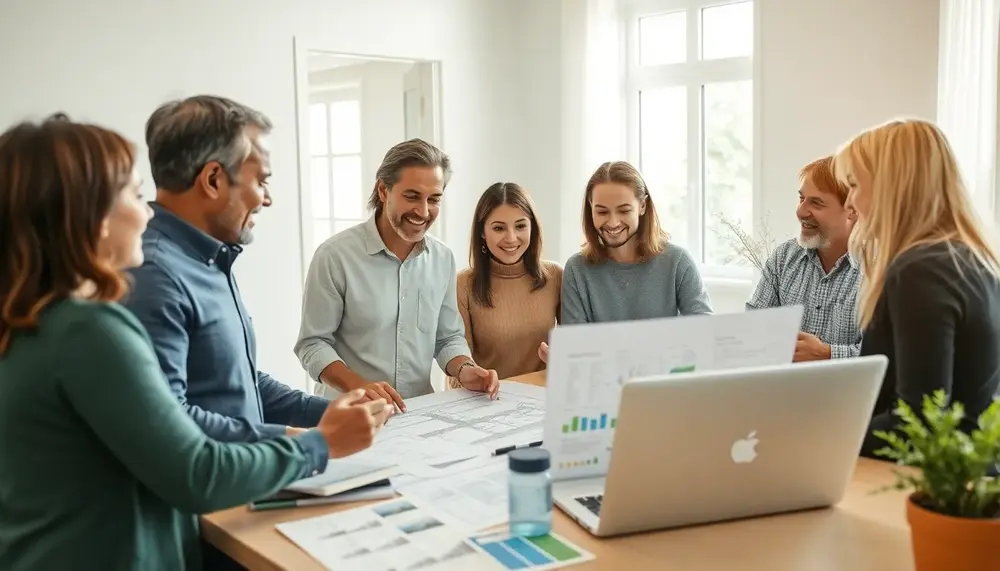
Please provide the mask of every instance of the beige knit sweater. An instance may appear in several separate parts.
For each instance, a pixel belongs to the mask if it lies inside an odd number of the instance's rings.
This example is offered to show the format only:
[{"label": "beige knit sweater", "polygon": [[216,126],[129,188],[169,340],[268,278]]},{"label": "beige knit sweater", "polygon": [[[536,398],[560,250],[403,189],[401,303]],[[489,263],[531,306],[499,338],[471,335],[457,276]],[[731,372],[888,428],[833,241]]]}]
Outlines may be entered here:
[{"label": "beige knit sweater", "polygon": [[[491,261],[493,307],[484,307],[475,300],[471,292],[472,268],[466,268],[459,273],[457,279],[458,306],[464,321],[466,336],[474,361],[483,368],[496,370],[500,380],[545,369],[545,365],[537,355],[540,342],[547,341],[549,332],[556,324],[559,314],[562,268],[554,262],[542,261],[548,280],[543,288],[532,292],[532,278],[526,273],[523,263],[504,265]],[[448,378],[448,385],[453,388],[460,387],[456,378]]]}]

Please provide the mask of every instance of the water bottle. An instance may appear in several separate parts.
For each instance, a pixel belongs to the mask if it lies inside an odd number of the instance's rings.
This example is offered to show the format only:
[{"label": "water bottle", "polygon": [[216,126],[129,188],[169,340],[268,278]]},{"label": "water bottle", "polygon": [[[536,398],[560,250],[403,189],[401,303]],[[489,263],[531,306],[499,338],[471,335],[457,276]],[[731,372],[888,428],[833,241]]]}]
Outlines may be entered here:
[{"label": "water bottle", "polygon": [[535,537],[548,534],[551,530],[553,504],[552,495],[552,482],[550,472],[550,453],[542,448],[533,447],[514,450],[508,453],[509,529],[512,535],[524,537]]}]

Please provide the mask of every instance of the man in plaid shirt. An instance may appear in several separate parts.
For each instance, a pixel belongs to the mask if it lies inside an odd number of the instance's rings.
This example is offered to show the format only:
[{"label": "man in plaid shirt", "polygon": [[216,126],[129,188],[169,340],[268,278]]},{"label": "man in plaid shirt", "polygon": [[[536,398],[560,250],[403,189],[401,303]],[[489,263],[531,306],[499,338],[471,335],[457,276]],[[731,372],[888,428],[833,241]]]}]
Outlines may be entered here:
[{"label": "man in plaid shirt", "polygon": [[746,306],[748,310],[791,305],[804,305],[804,311],[793,360],[804,361],[858,356],[862,335],[856,319],[855,306],[858,290],[862,277],[857,263],[848,253],[848,240],[856,219],[856,214],[844,205],[849,190],[837,182],[832,173],[832,156],[817,160],[804,167],[800,174],[799,205],[796,212],[800,223],[800,235],[779,245],[766,261],[760,281]]}]

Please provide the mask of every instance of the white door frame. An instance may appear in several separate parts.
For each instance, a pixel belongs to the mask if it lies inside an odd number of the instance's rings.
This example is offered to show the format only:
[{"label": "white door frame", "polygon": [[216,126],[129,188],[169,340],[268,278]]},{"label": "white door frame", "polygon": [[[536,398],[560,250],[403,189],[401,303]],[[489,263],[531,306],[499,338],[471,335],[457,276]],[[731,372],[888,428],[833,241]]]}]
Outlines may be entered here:
[{"label": "white door frame", "polygon": [[[300,230],[299,235],[301,280],[305,280],[311,258],[311,250],[308,246],[312,240],[310,177],[310,161],[308,133],[304,129],[309,119],[308,54],[312,52],[324,52],[342,56],[387,61],[425,63],[431,64],[432,78],[430,89],[431,101],[427,116],[432,122],[432,140],[427,141],[442,149],[444,144],[442,136],[441,58],[428,54],[410,54],[406,56],[365,54],[346,49],[333,38],[293,36],[293,48],[295,83],[296,149],[298,159],[297,176]],[[432,228],[432,234],[442,241],[446,239],[444,230],[446,226],[440,218]]]}]

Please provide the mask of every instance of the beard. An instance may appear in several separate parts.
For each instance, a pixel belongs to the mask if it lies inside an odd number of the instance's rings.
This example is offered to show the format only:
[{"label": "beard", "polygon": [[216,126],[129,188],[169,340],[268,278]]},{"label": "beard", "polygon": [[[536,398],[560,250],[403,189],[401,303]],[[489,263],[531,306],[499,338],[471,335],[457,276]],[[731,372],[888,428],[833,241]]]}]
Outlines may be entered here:
[{"label": "beard", "polygon": [[[387,212],[387,218],[394,231],[404,240],[408,242],[418,242],[422,240],[434,221],[434,217],[421,218],[411,213],[400,214],[398,215],[394,212]],[[414,224],[413,221],[424,222],[421,224]]]},{"label": "beard", "polygon": [[616,236],[609,236],[604,229],[599,231],[599,235],[603,244],[607,248],[618,248],[623,246],[626,244],[636,235],[637,231],[633,231],[630,227],[626,227],[621,233]]},{"label": "beard", "polygon": [[250,224],[250,217],[257,214],[262,211],[262,207],[259,207],[248,213],[243,222],[243,225],[239,232],[237,242],[240,245],[246,245],[251,244],[254,238],[253,229]]},{"label": "beard", "polygon": [[247,245],[252,243],[254,236],[251,228],[244,228],[240,231],[237,243],[240,245]]},{"label": "beard", "polygon": [[807,236],[803,236],[801,232],[797,239],[798,244],[803,248],[813,250],[822,248],[830,244],[827,237],[822,234],[818,233]]},{"label": "beard", "polygon": [[823,248],[829,245],[830,240],[815,221],[810,219],[800,219],[800,224],[808,224],[812,227],[808,233],[805,228],[800,228],[800,232],[796,239],[801,248],[814,250]]}]

